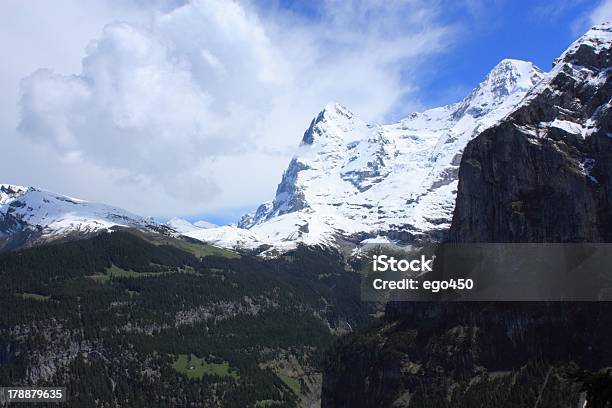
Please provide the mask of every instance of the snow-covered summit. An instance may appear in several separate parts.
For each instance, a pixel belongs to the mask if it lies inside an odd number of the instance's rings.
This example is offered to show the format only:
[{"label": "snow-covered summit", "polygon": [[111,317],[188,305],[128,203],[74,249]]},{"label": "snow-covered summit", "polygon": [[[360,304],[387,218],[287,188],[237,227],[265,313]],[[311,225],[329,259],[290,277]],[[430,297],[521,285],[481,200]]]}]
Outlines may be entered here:
[{"label": "snow-covered summit", "polygon": [[457,185],[457,173],[462,150],[470,139],[508,114],[543,76],[542,71],[529,62],[508,59],[500,62],[473,91],[460,102],[414,114],[396,123],[385,125],[367,123],[341,104],[330,103],[313,119],[282,177],[273,200],[262,205],[242,218],[238,226],[189,232],[189,236],[224,246],[253,248],[266,244],[278,250],[290,249],[298,243],[340,245],[348,241],[356,243],[369,237],[384,236],[394,239],[424,241],[438,239],[450,226]]},{"label": "snow-covered summit", "polygon": [[[367,124],[360,119],[343,105],[335,102],[329,102],[325,107],[312,121],[309,127],[304,134],[301,143],[303,145],[312,145],[316,141],[320,143],[325,141],[319,139],[322,137],[342,138],[346,136],[350,136],[353,132],[359,129],[367,128]],[[326,132],[321,130],[331,127],[335,127],[338,131],[334,132]]]},{"label": "snow-covered summit", "polygon": [[197,230],[218,227],[215,224],[202,220],[197,221],[192,223],[182,218],[174,217],[165,223],[165,225],[180,233],[184,233]]},{"label": "snow-covered summit", "polygon": [[543,72],[531,62],[524,61],[513,59],[505,59],[501,61],[491,70],[482,83],[469,93],[467,97],[459,104],[454,114],[457,119],[467,114],[475,118],[481,117],[503,105],[515,105],[522,96],[520,91],[526,92],[537,82],[542,78]]},{"label": "snow-covered summit", "polygon": [[[534,136],[541,137],[551,134],[558,136],[586,138],[600,130],[600,123],[605,122],[604,118],[612,108],[612,103],[607,95],[612,75],[612,23],[605,23],[592,28],[570,45],[566,51],[554,61],[553,67],[536,86],[531,89],[517,107],[513,115],[513,123]],[[577,102],[578,96],[592,95],[587,104]],[[594,115],[589,114],[589,105],[597,106]],[[534,123],[533,117],[537,114],[540,122]],[[588,175],[588,168],[583,170]]]},{"label": "snow-covered summit", "polygon": [[82,200],[30,187],[26,187],[7,184],[0,184],[0,247],[14,247],[56,239],[64,236],[78,234],[83,235],[117,226],[129,227],[143,230],[161,232],[170,232],[167,227],[158,224],[152,219],[139,216],[119,208],[103,204],[92,203]]}]

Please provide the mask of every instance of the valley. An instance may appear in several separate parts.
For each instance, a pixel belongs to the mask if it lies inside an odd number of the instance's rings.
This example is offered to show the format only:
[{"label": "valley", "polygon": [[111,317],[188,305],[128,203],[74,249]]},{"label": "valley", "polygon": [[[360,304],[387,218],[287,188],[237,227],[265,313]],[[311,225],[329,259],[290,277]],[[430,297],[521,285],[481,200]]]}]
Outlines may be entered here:
[{"label": "valley", "polygon": [[[272,262],[265,262],[247,254],[241,255],[178,239],[167,239],[162,243],[129,230],[121,230],[87,239],[0,254],[1,299],[0,348],[0,382],[4,384],[67,384],[70,406],[89,406],[97,399],[102,406],[124,405],[149,407],[187,404],[191,406],[266,406],[296,406],[320,393],[322,353],[340,333],[367,324],[370,306],[359,301],[359,277],[343,267],[334,253],[303,248]],[[343,285],[342,292],[331,289]]]},{"label": "valley", "polygon": [[341,104],[330,103],[312,120],[278,185],[275,197],[241,218],[236,225],[215,226],[205,221],[153,220],[110,205],[92,203],[34,187],[0,184],[0,384],[19,386],[67,386],[69,406],[128,407],[431,407],[575,407],[586,402],[605,408],[611,403],[612,329],[612,306],[607,302],[389,302],[384,305],[362,300],[360,272],[364,245],[394,244],[418,247],[441,243],[611,243],[612,235],[612,24],[595,26],[568,47],[545,73],[529,62],[505,58],[460,102],[415,113],[393,124],[367,123]]}]

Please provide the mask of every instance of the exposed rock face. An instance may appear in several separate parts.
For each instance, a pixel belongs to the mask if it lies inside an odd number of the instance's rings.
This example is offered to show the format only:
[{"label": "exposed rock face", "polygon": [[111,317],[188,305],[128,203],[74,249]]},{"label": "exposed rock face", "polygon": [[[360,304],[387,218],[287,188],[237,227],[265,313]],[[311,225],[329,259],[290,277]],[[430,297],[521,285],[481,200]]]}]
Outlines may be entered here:
[{"label": "exposed rock face", "polygon": [[[381,326],[342,338],[328,354],[323,380],[322,407],[426,407],[430,408],[455,407],[523,407],[534,406],[549,370],[555,373],[548,384],[539,406],[553,407],[576,406],[580,393],[576,385],[563,379],[561,367],[569,361],[591,370],[612,363],[612,354],[608,345],[612,336],[612,317],[606,303],[522,303],[518,304],[500,303],[410,303],[400,316],[389,317]],[[529,379],[522,376],[525,372],[534,368],[536,372]]]},{"label": "exposed rock face", "polygon": [[[418,303],[401,302],[387,304],[386,314],[379,326],[343,339],[329,355],[324,375],[322,407],[414,406],[419,407],[477,406],[496,407],[525,406],[578,406],[580,391],[561,375],[562,366],[570,363],[595,370],[612,364],[612,356],[607,345],[612,342],[612,305],[608,303]],[[612,28],[609,24],[592,29],[572,45],[555,63],[553,70],[532,89],[512,113],[468,143],[461,159],[457,200],[449,236],[453,242],[609,242],[612,238],[612,105],[611,62]]]},{"label": "exposed rock face", "polygon": [[606,25],[591,30],[568,49],[557,61],[547,78],[531,90],[516,111],[495,126],[486,130],[468,144],[464,151],[459,174],[459,190],[449,238],[456,242],[609,242],[612,238],[612,93],[612,70],[611,66],[612,26]]}]

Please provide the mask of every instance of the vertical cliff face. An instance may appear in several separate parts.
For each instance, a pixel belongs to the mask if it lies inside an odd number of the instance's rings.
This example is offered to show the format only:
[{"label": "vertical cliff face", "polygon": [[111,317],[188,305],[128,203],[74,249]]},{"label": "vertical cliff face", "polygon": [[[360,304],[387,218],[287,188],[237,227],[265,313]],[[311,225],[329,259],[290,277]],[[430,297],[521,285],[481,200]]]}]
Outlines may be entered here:
[{"label": "vertical cliff face", "polygon": [[342,338],[328,354],[323,383],[322,407],[416,407],[420,408],[477,407],[497,408],[518,407],[578,407],[579,387],[566,378],[566,369],[573,365],[594,370],[612,363],[612,351],[608,346],[612,338],[612,317],[605,303],[481,303],[417,303],[405,306],[402,315],[387,319],[377,327]]},{"label": "vertical cliff face", "polygon": [[[385,317],[378,326],[342,339],[330,353],[324,376],[322,406],[329,407],[406,406],[411,407],[446,407],[579,406],[579,389],[562,373],[570,363],[594,370],[612,364],[612,312],[610,303],[419,303],[400,302],[388,304]],[[568,48],[555,63],[551,72],[532,88],[512,112],[468,143],[461,158],[458,191],[449,238],[454,242],[610,242],[612,238],[612,63],[611,59],[612,25],[607,24],[592,29]]]},{"label": "vertical cliff face", "polygon": [[612,239],[611,219],[612,215],[612,74],[611,52],[612,42],[612,25],[603,25],[592,29],[577,41],[556,61],[553,69],[546,78],[531,90],[516,110],[496,125],[486,130],[468,144],[464,152],[459,171],[459,189],[449,238],[456,242],[606,242]]}]

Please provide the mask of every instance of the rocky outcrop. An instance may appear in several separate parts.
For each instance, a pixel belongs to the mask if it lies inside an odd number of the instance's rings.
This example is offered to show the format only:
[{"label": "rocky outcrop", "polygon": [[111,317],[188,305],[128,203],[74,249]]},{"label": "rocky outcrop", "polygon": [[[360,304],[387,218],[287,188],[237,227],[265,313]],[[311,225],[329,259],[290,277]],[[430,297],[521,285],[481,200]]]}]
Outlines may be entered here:
[{"label": "rocky outcrop", "polygon": [[453,242],[609,242],[612,238],[612,104],[612,68],[611,57],[612,27],[605,25],[591,30],[568,49],[557,61],[551,73],[528,94],[518,109],[495,126],[486,130],[468,144],[463,154],[459,176],[459,188],[450,236]]},{"label": "rocky outcrop", "polygon": [[[612,306],[608,303],[526,303],[422,303],[398,302],[387,304],[385,316],[377,326],[342,339],[328,355],[323,382],[322,407],[377,407],[384,406],[445,407],[578,406],[581,390],[563,373],[573,366],[596,370],[612,364],[612,356],[607,345],[612,343]],[[612,64],[611,60],[612,26],[604,25],[591,30],[572,45],[555,63],[553,70],[531,90],[513,112],[469,142],[461,158],[457,199],[449,239],[455,242],[609,242],[612,238],[612,112]]]}]

